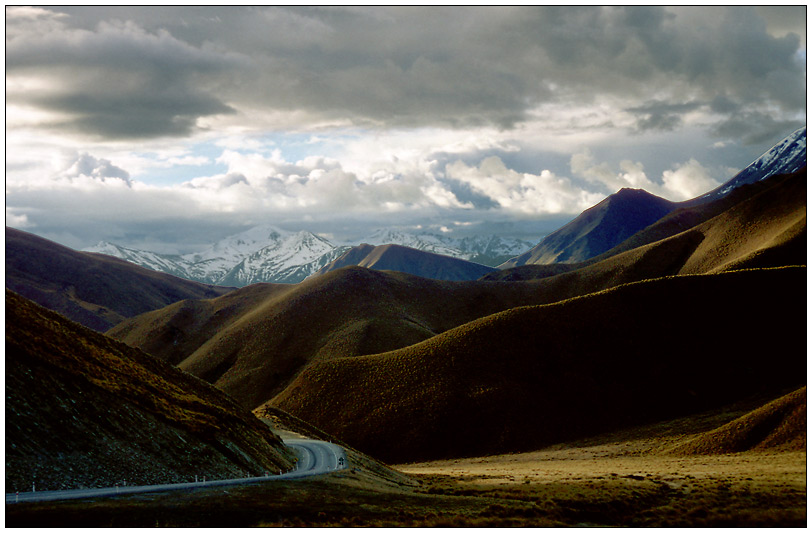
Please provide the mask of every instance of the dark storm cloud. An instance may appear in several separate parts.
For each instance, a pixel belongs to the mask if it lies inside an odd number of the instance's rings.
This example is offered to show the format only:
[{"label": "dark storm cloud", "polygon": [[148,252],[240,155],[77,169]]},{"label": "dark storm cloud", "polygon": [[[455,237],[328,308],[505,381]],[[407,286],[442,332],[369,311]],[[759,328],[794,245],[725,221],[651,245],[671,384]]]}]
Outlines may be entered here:
[{"label": "dark storm cloud", "polygon": [[662,130],[666,131],[675,129],[682,124],[682,116],[699,108],[701,104],[696,102],[692,103],[677,104],[658,102],[652,102],[645,105],[628,108],[627,111],[637,117],[636,127],[639,131],[652,130]]},{"label": "dark storm cloud", "polygon": [[[45,24],[33,24],[29,19],[27,28],[15,28],[15,16],[10,18],[11,30],[6,42],[6,73],[12,84],[8,97],[8,102],[23,104],[57,113],[63,118],[51,121],[47,126],[112,138],[135,138],[186,135],[192,131],[198,118],[216,114],[233,113],[233,109],[215,95],[219,78],[233,75],[244,60],[235,56],[191,47],[162,30],[151,34],[132,23],[104,22],[92,31],[67,27],[60,17],[58,25],[51,19]],[[34,90],[15,91],[13,85],[15,76],[25,79],[40,79]],[[34,32],[39,27],[44,33]]]},{"label": "dark storm cloud", "polygon": [[[12,94],[12,98],[73,116],[61,125],[111,136],[185,135],[194,130],[198,118],[225,113],[300,112],[299,120],[334,120],[357,125],[391,127],[434,125],[459,128],[486,125],[509,128],[529,119],[531,111],[544,104],[579,106],[604,96],[629,102],[659,99],[664,105],[699,105],[723,96],[734,109],[744,106],[777,107],[789,113],[805,109],[805,68],[798,54],[800,36],[792,32],[772,37],[757,9],[745,7],[516,7],[274,8],[176,7],[82,8],[54,7],[68,16],[51,16],[44,34],[45,18],[14,31],[14,17],[7,17],[12,29],[7,38],[7,74],[50,74],[59,84],[46,94]],[[671,129],[680,126],[681,112],[639,115],[637,128]]]}]

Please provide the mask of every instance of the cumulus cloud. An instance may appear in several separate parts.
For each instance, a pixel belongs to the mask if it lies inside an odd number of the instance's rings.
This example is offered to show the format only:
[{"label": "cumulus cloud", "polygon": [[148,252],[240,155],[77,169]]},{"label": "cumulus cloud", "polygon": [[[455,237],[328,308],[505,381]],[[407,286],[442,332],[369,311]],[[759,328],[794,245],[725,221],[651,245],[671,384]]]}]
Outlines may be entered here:
[{"label": "cumulus cloud", "polygon": [[78,178],[90,178],[102,181],[112,180],[110,179],[119,180],[131,188],[130,174],[123,169],[112,164],[109,160],[96,158],[86,153],[79,155],[75,162],[64,172],[64,176],[71,179]]},{"label": "cumulus cloud", "polygon": [[498,156],[491,156],[482,161],[479,166],[472,167],[459,160],[446,166],[447,177],[467,184],[474,190],[484,195],[506,211],[524,215],[534,215],[579,211],[587,208],[601,199],[601,194],[590,193],[575,186],[568,179],[557,176],[548,170],[542,170],[539,174],[521,173],[507,168]]},{"label": "cumulus cloud", "polygon": [[608,162],[596,163],[589,150],[582,150],[571,157],[571,169],[574,174],[584,178],[597,185],[611,194],[622,188],[639,188],[673,201],[682,201],[696,197],[709,191],[722,183],[714,179],[706,168],[693,158],[670,169],[663,172],[661,182],[654,181],[647,176],[642,163],[623,159],[618,166],[618,170],[614,170]]},{"label": "cumulus cloud", "polygon": [[687,162],[663,173],[663,188],[668,192],[671,199],[678,200],[685,200],[694,198],[715,188],[722,184],[710,176],[708,171],[698,162],[692,158]]}]

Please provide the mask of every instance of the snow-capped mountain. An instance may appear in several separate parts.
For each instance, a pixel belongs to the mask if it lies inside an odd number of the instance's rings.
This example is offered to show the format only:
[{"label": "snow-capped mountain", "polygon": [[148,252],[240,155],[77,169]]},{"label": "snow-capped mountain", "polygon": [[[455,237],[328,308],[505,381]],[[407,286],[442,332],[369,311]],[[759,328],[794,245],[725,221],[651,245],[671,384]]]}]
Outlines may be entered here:
[{"label": "snow-capped mountain", "polygon": [[366,244],[377,245],[394,244],[419,250],[471,261],[490,266],[496,266],[508,258],[524,252],[536,244],[535,241],[517,238],[492,235],[484,235],[459,238],[425,232],[415,233],[389,229],[378,229],[361,241]]},{"label": "snow-capped mountain", "polygon": [[103,242],[84,250],[114,256],[145,267],[193,280],[213,284],[232,286],[241,286],[258,282],[296,283],[342,254],[347,247],[338,247],[326,240],[306,231],[295,233],[264,225],[254,227],[216,242],[202,251],[179,256],[157,254],[153,252],[128,248],[107,242]]},{"label": "snow-capped mountain", "polygon": [[756,182],[777,174],[789,174],[797,171],[806,166],[806,128],[805,126],[793,132],[762,155],[726,183],[699,198],[702,202],[723,196],[739,186]]},{"label": "snow-capped mountain", "polygon": [[347,247],[337,247],[327,240],[305,230],[279,240],[252,253],[243,259],[218,282],[223,285],[243,286],[255,283],[270,281],[281,283],[297,283],[336,258],[346,251]]},{"label": "snow-capped mountain", "polygon": [[[200,282],[229,286],[243,286],[259,282],[298,283],[344,254],[352,245],[337,245],[308,231],[290,232],[268,225],[254,227],[216,242],[202,251],[183,255],[165,255],[104,242],[85,250],[114,256],[142,266]],[[492,266],[529,249],[535,243],[526,240],[495,236],[466,237],[458,239],[426,232],[414,233],[389,229],[378,229],[360,242],[376,245],[394,244]]]},{"label": "snow-capped mountain", "polygon": [[[104,241],[100,241],[97,245],[82,250],[88,252],[98,253],[119,258],[138,265],[154,270],[171,274],[180,277],[191,279],[188,275],[191,264],[180,256],[161,254],[149,251],[133,249]],[[195,279],[195,281],[204,281],[200,280]]]}]

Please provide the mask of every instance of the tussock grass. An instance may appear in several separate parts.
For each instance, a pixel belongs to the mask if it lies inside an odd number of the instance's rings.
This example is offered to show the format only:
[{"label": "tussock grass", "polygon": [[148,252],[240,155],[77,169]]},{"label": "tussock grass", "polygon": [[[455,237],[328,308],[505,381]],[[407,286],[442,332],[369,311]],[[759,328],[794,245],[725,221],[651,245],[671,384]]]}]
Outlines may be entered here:
[{"label": "tussock grass", "polygon": [[131,347],[72,322],[7,290],[6,297],[6,395],[7,491],[30,489],[31,479],[40,479],[39,489],[85,486],[102,486],[123,481],[189,480],[186,474],[233,476],[290,468],[292,457],[275,434],[221,391],[192,376]]},{"label": "tussock grass", "polygon": [[311,366],[270,403],[312,423],[369,454],[393,462],[525,450],[615,428],[701,410],[770,389],[802,384],[805,378],[804,299],[805,267],[791,267],[695,276],[679,276],[636,283],[548,305],[515,308],[471,322],[412,346],[381,354],[321,362]]}]

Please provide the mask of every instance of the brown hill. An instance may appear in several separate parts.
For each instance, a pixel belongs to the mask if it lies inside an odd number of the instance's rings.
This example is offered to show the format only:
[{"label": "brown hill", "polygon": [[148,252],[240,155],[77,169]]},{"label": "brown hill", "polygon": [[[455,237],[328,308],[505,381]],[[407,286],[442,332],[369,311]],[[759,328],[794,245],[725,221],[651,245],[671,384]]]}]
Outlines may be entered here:
[{"label": "brown hill", "polygon": [[248,412],[241,410],[232,399],[204,382],[150,356],[75,323],[7,290],[6,295],[5,417],[6,461],[6,492],[40,490],[138,484],[191,481],[197,475],[213,479],[250,476],[292,467],[291,456],[274,432]]},{"label": "brown hill", "polygon": [[[131,319],[107,332],[112,336],[155,355],[213,383],[252,408],[276,395],[311,361],[378,353],[407,346],[475,319],[517,306],[550,303],[645,279],[677,274],[695,274],[749,266],[774,266],[805,261],[805,179],[800,174],[758,189],[726,209],[714,208],[720,213],[685,231],[584,266],[552,265],[519,267],[515,272],[533,269],[529,277],[534,277],[541,268],[545,277],[525,282],[445,282],[351,267],[334,271],[294,286],[254,286],[211,301],[184,302]],[[508,276],[513,270],[502,272],[501,277]]]},{"label": "brown hill", "polygon": [[213,383],[249,407],[256,407],[279,392],[310,362],[332,358],[377,353],[413,344],[480,317],[520,305],[549,302],[548,296],[531,284],[479,282],[453,282],[427,279],[397,272],[380,272],[361,267],[346,267],[293,285],[254,285],[212,300],[180,302],[126,321],[106,332],[112,337],[139,348]]},{"label": "brown hill", "polygon": [[6,227],[6,287],[36,302],[92,329],[103,331],[124,319],[184,299],[209,298],[223,294],[234,289],[202,284],[143,268],[119,259],[103,255],[76,251],[26,232]]},{"label": "brown hill", "polygon": [[723,454],[741,452],[751,450],[767,450],[782,451],[806,449],[806,386],[771,402],[714,430],[708,431],[691,440],[672,449],[670,453],[681,455],[706,454]]},{"label": "brown hill", "polygon": [[456,281],[475,280],[488,273],[496,271],[495,267],[490,267],[464,260],[393,244],[374,246],[367,244],[362,244],[349,250],[341,256],[316,272],[315,276],[347,266],[360,266],[381,271],[397,271],[432,279]]},{"label": "brown hill", "polygon": [[805,383],[805,267],[789,267],[697,276],[682,276],[646,281],[544,306],[516,308],[477,320],[408,347],[381,354],[327,361],[311,365],[270,404],[300,417],[369,454],[393,462],[525,450],[638,423],[673,417],[724,404],[753,394]]}]

